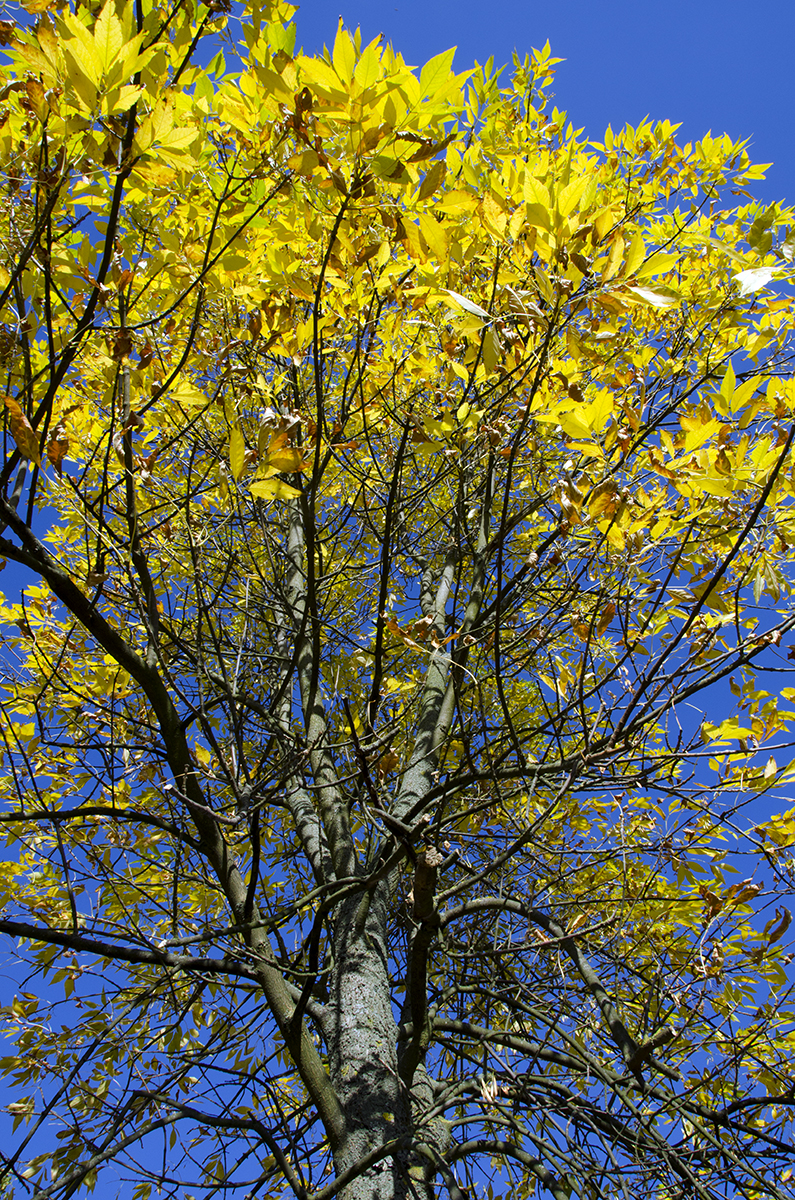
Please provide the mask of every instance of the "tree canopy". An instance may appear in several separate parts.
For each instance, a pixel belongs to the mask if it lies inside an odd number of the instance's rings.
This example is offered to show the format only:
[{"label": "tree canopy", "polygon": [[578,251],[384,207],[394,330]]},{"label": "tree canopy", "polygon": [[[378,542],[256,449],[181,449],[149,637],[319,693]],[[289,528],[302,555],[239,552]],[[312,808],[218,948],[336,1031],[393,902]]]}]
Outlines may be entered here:
[{"label": "tree canopy", "polygon": [[98,1184],[105,1194],[365,1200],[550,1196],[562,1200],[792,1197],[795,1045],[787,934],[795,839],[790,730],[795,403],[792,210],[753,200],[762,172],[727,135],[682,145],[666,120],[589,139],[551,103],[552,51],[454,73],[452,50],[414,70],[394,50],[340,28],[322,56],[297,51],[294,10],[282,2],[30,2],[28,27],[0,22],[6,64],[0,83],[0,358],[4,394],[0,553],[6,562],[0,716],[2,934],[16,993],[4,1007],[3,1067],[14,1130],[1,1159],[4,1194],[63,1200]]}]

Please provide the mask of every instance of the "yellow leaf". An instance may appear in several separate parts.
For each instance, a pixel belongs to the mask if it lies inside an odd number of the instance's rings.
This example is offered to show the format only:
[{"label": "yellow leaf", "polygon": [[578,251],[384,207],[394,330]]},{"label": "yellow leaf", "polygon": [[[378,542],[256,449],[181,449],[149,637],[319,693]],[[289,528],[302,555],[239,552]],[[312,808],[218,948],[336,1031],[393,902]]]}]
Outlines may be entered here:
[{"label": "yellow leaf", "polygon": [[157,138],[157,144],[159,148],[165,148],[171,151],[179,151],[186,150],[195,140],[197,136],[197,130],[192,127],[182,127],[180,128],[171,128]]},{"label": "yellow leaf", "polygon": [[607,208],[602,210],[594,216],[593,227],[596,240],[598,242],[602,241],[607,234],[612,228],[615,222],[615,215],[611,209]]},{"label": "yellow leaf", "polygon": [[455,53],[455,47],[437,55],[427,62],[422,68],[420,76],[420,88],[423,96],[432,96],[442,88],[448,85],[452,71],[452,66]]},{"label": "yellow leaf", "polygon": [[590,426],[578,412],[571,412],[560,416],[560,425],[564,432],[574,438],[586,440],[591,436],[592,431]]},{"label": "yellow leaf", "polygon": [[[61,18],[73,37],[63,43],[64,54],[71,56],[78,72],[84,75],[93,84],[98,87],[101,80],[103,65],[93,38],[80,20],[68,11],[64,11]],[[76,82],[69,72],[69,82],[76,86]]]},{"label": "yellow leaf", "polygon": [[349,33],[344,28],[340,17],[332,55],[334,69],[339,78],[344,84],[349,85],[351,82],[356,61],[356,52]]},{"label": "yellow leaf", "polygon": [[698,417],[692,418],[682,416],[679,421],[685,433],[684,454],[690,454],[710,440],[722,427],[721,423],[713,418],[705,421]]},{"label": "yellow leaf", "polygon": [[405,234],[405,242],[406,248],[411,257],[421,262],[426,262],[427,256],[418,225],[411,221],[406,221],[404,226]]},{"label": "yellow leaf", "polygon": [[496,329],[493,324],[485,329],[483,337],[483,349],[482,356],[484,365],[487,373],[491,374],[495,369],[500,359],[501,354],[501,350],[499,338]]},{"label": "yellow leaf", "polygon": [[596,485],[588,502],[588,511],[592,517],[612,516],[617,511],[620,501],[617,487],[612,480],[607,480]]},{"label": "yellow leaf", "polygon": [[730,403],[736,386],[736,377],[731,360],[729,362],[721,384],[720,394],[727,403]]},{"label": "yellow leaf", "polygon": [[159,102],[152,112],[141,123],[136,135],[136,145],[142,151],[148,150],[155,142],[162,142],[172,129],[174,122],[173,106],[167,100]]},{"label": "yellow leaf", "polygon": [[630,287],[629,292],[640,300],[659,308],[666,308],[670,307],[676,303],[676,298],[653,290],[645,287]]},{"label": "yellow leaf", "polygon": [[551,201],[548,189],[538,180],[530,175],[526,175],[523,190],[524,199],[529,204],[537,204],[548,211],[551,206]]},{"label": "yellow leaf", "polygon": [[78,100],[78,107],[86,114],[92,113],[96,109],[99,85],[97,77],[98,73],[88,61],[84,49],[75,41],[64,44],[63,49],[69,86],[73,88]]},{"label": "yellow leaf", "polygon": [[244,437],[240,429],[236,427],[231,431],[229,446],[229,455],[231,471],[234,479],[237,481],[241,478],[245,467],[245,461],[246,449]]},{"label": "yellow leaf", "polygon": [[643,262],[645,255],[645,244],[642,235],[638,231],[632,241],[625,262],[625,275],[628,277],[634,275]]},{"label": "yellow leaf", "polygon": [[444,226],[430,212],[421,212],[419,218],[419,227],[423,237],[431,253],[436,260],[441,263],[447,259],[449,246],[447,232]]},{"label": "yellow leaf", "polygon": [[96,22],[94,30],[94,42],[99,62],[103,73],[107,72],[116,62],[124,42],[122,28],[115,10],[115,0],[107,0]]},{"label": "yellow leaf", "polygon": [[718,726],[709,726],[708,734],[709,740],[730,739],[742,740],[747,739],[753,736],[753,729],[741,726],[737,717],[733,717],[724,721]]},{"label": "yellow leaf", "polygon": [[[301,55],[297,61],[300,69],[302,82],[307,82],[313,85],[313,90],[321,89],[328,93],[338,96],[342,95],[340,90],[341,80],[333,68],[322,59]],[[280,75],[269,71],[263,80],[270,93],[278,92],[280,98],[285,102],[291,99],[291,92],[285,87]],[[269,77],[273,75],[273,82]]]},{"label": "yellow leaf", "polygon": [[301,491],[277,479],[255,480],[250,486],[251,493],[258,498],[267,499],[278,499],[285,500],[297,498],[301,495]]},{"label": "yellow leaf", "polygon": [[483,199],[483,212],[486,223],[499,238],[504,234],[507,223],[507,215],[503,209],[491,194],[487,192]]},{"label": "yellow leaf", "polygon": [[449,192],[438,202],[437,207],[439,211],[453,215],[460,215],[474,211],[478,203],[478,198],[470,192],[460,189],[456,189]]},{"label": "yellow leaf", "polygon": [[601,613],[595,628],[596,636],[601,636],[607,629],[610,623],[615,615],[616,609],[615,605],[611,602],[606,605]]},{"label": "yellow leaf", "polygon": [[490,314],[479,305],[459,293],[448,289],[443,290],[444,295],[451,297],[456,306],[471,314],[486,320],[490,319]]},{"label": "yellow leaf", "polygon": [[622,263],[625,246],[624,240],[621,234],[617,234],[614,239],[610,248],[606,265],[603,272],[603,280],[608,281],[616,275]]},{"label": "yellow leaf", "polygon": [[268,455],[267,463],[269,468],[274,468],[281,472],[290,473],[302,470],[305,464],[302,450],[298,448],[285,448]]},{"label": "yellow leaf", "polygon": [[735,387],[733,394],[730,398],[729,407],[731,413],[736,413],[743,409],[749,402],[760,385],[759,377],[753,376],[748,379],[738,387]]},{"label": "yellow leaf", "polygon": [[672,269],[679,262],[679,256],[675,253],[665,253],[655,252],[650,255],[648,259],[637,269],[636,273],[638,278],[647,278],[666,273]]},{"label": "yellow leaf", "polygon": [[590,177],[584,174],[571,182],[562,189],[557,198],[557,208],[560,216],[565,218],[574,210],[590,181]]},{"label": "yellow leaf", "polygon": [[113,89],[102,96],[101,101],[101,112],[107,116],[127,112],[145,91],[141,86],[126,85],[122,87]]},{"label": "yellow leaf", "polygon": [[380,34],[363,50],[355,69],[353,78],[358,86],[364,90],[376,82],[382,76],[381,59]]},{"label": "yellow leaf", "polygon": [[615,405],[613,396],[605,389],[599,393],[592,403],[585,408],[579,410],[580,415],[586,422],[589,427],[596,432],[602,432],[613,413]]}]

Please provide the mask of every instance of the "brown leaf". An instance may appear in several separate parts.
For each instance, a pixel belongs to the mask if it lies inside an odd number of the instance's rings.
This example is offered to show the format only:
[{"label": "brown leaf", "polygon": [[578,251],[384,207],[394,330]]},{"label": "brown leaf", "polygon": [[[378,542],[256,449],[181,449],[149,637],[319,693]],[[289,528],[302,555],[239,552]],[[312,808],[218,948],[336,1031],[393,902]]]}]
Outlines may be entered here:
[{"label": "brown leaf", "polygon": [[8,426],[22,458],[30,460],[41,466],[41,460],[37,435],[33,429],[18,402],[13,397],[5,396],[5,405],[8,415]]},{"label": "brown leaf", "polygon": [[146,484],[153,474],[155,464],[159,451],[155,449],[151,454],[141,459],[141,482]]},{"label": "brown leaf", "polygon": [[600,637],[606,630],[615,615],[616,609],[615,605],[611,602],[606,605],[596,625],[595,633]]},{"label": "brown leaf", "polygon": [[713,891],[703,885],[699,888],[699,892],[704,902],[705,912],[706,919],[710,920],[720,912],[724,906],[724,901]]},{"label": "brown leaf", "polygon": [[128,358],[133,348],[132,338],[130,332],[127,328],[123,327],[114,331],[110,349],[111,357],[116,361],[122,361]]},{"label": "brown leaf", "polygon": [[377,769],[379,777],[383,778],[389,773],[394,771],[400,764],[400,759],[398,755],[391,750],[387,750],[380,758],[377,765]]},{"label": "brown leaf", "polygon": [[361,265],[377,254],[381,246],[381,242],[375,242],[357,251],[355,258],[356,265]]},{"label": "brown leaf", "polygon": [[313,99],[310,91],[308,87],[304,87],[300,92],[295,94],[295,110],[299,115],[307,111],[311,111]]},{"label": "brown leaf", "polygon": [[454,132],[449,135],[443,141],[437,142],[415,137],[404,137],[404,140],[410,140],[414,141],[419,140],[423,142],[419,149],[407,160],[413,163],[423,161],[434,156],[450,144],[458,134]]},{"label": "brown leaf", "polygon": [[20,99],[20,105],[24,110],[33,114],[43,123],[49,113],[49,108],[45,96],[44,87],[38,79],[28,78],[25,82],[25,93]]},{"label": "brown leaf", "polygon": [[338,170],[330,169],[329,174],[335,187],[342,195],[347,196],[348,194],[348,189],[344,177]]},{"label": "brown leaf", "polygon": [[47,448],[47,457],[59,476],[62,476],[62,466],[64,458],[68,452],[69,442],[65,434],[65,428],[60,421],[53,430]]},{"label": "brown leaf", "polygon": [[792,919],[792,914],[785,906],[780,909],[777,907],[775,911],[775,918],[765,926],[764,934],[768,939],[768,944],[772,944],[780,939],[790,926]]},{"label": "brown leaf", "polygon": [[762,889],[760,884],[754,883],[751,879],[747,879],[729,888],[726,894],[726,899],[732,901],[736,904],[745,903],[754,898]]}]

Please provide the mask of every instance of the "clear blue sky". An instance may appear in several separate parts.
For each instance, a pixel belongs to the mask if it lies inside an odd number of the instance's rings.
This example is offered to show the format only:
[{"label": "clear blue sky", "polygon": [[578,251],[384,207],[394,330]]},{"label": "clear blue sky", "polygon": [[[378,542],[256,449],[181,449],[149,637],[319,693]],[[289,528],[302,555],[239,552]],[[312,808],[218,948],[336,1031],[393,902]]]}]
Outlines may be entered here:
[{"label": "clear blue sky", "polygon": [[493,55],[497,63],[509,62],[514,48],[522,54],[550,39],[553,54],[566,60],[557,70],[556,102],[588,136],[598,138],[609,123],[615,129],[648,116],[683,123],[682,140],[693,140],[709,130],[751,140],[751,159],[775,164],[758,193],[764,200],[785,199],[795,205],[795,137],[793,133],[793,50],[795,46],[795,0],[546,0],[383,0],[304,0],[297,15],[298,41],[308,52],[332,43],[340,14],[349,28],[359,25],[367,42],[381,32],[412,65],[419,65],[443,49],[457,45],[456,68],[462,70]]}]

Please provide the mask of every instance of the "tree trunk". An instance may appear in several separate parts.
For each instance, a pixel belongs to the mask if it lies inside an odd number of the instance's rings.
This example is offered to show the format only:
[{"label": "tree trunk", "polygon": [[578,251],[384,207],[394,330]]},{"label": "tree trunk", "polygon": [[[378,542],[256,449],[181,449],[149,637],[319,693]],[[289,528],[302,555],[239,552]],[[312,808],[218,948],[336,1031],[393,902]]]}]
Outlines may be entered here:
[{"label": "tree trunk", "polygon": [[[334,943],[334,971],[331,989],[333,1028],[329,1041],[329,1074],[344,1111],[347,1128],[345,1137],[335,1154],[335,1167],[339,1175],[389,1144],[394,1147],[351,1181],[340,1195],[347,1200],[432,1200],[435,1193],[431,1179],[436,1151],[442,1150],[446,1140],[447,1124],[439,1120],[424,1121],[432,1096],[430,1083],[424,1069],[418,1071],[410,1091],[399,1075],[398,1050],[398,1026],[391,1002],[385,933],[390,884],[385,880],[371,895],[356,895],[344,902],[337,916]],[[418,1143],[426,1146],[427,1153],[415,1153]]]}]

